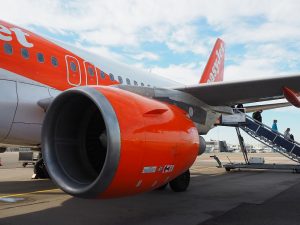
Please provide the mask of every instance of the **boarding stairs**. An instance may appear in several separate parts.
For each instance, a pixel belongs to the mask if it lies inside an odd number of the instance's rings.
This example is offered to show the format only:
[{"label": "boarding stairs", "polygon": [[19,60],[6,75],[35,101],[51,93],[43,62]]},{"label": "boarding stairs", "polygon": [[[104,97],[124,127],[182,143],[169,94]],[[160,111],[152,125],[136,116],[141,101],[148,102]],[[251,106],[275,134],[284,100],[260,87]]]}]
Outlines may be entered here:
[{"label": "boarding stairs", "polygon": [[300,163],[300,143],[293,141],[286,137],[281,133],[273,131],[272,128],[269,127],[262,123],[245,114],[246,118],[246,123],[240,124],[236,129],[238,130],[239,128],[258,141],[271,148],[277,152],[294,161],[298,163]]}]

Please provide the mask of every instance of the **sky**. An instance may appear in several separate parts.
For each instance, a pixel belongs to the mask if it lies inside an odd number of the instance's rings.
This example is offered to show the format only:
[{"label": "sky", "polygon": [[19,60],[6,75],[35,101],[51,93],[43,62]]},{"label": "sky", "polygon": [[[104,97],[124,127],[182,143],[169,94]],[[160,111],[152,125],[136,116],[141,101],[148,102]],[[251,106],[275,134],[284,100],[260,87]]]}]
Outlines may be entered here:
[{"label": "sky", "polygon": [[[294,0],[225,0],[187,0],[183,1],[169,0],[102,0],[42,0],[1,0],[0,19],[23,27],[47,37],[54,38],[98,54],[166,77],[185,84],[194,84],[198,82],[215,41],[219,37],[225,41],[226,49],[224,79],[227,81],[234,80],[253,79],[271,76],[281,76],[289,74],[300,74],[300,1]],[[263,112],[263,122],[270,126],[273,119],[277,119],[279,128],[282,132],[289,126],[296,140],[300,141],[300,110],[289,106],[288,108],[272,110]],[[205,139],[221,139],[233,144],[238,142],[234,129],[219,127],[209,132]],[[247,138],[245,133],[244,137],[247,143],[256,144],[251,138]]]}]

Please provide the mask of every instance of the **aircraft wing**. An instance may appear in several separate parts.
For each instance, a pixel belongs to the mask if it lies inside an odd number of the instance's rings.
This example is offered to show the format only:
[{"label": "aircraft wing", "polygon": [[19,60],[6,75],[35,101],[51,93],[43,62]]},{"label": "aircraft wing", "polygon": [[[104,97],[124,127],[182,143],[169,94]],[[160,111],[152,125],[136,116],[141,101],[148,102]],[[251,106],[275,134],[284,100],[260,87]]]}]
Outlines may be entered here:
[{"label": "aircraft wing", "polygon": [[288,102],[284,102],[282,103],[266,104],[262,105],[258,105],[244,106],[245,110],[245,112],[247,112],[248,113],[257,111],[262,110],[266,110],[275,109],[279,108],[292,106],[292,104]]},{"label": "aircraft wing", "polygon": [[[225,105],[230,106],[238,104],[250,103],[264,101],[272,100],[281,99],[285,97],[283,88],[287,88],[291,89],[296,92],[300,93],[300,75],[294,75],[290,76],[285,76],[242,81],[223,82],[219,82],[199,84],[194,86],[188,86],[175,89],[189,94],[201,100],[210,105],[215,106],[223,106]],[[300,98],[297,95],[296,98]]]}]

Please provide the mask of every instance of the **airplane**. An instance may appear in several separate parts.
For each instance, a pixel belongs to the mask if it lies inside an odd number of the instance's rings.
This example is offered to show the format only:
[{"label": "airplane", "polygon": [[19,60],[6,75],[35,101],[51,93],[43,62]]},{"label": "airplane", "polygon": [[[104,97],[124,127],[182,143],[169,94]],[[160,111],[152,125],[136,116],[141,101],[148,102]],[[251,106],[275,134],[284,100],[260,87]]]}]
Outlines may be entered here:
[{"label": "airplane", "polygon": [[287,103],[251,106],[248,110],[268,109],[292,105],[300,108],[300,75],[296,75],[227,82],[223,81],[225,50],[225,44],[222,39],[217,40],[199,82],[195,85],[187,86],[148,72],[133,68],[82,50],[56,40],[47,39],[27,30],[4,21],[0,22],[0,142],[4,147],[6,144],[35,147],[41,151],[41,158],[35,166],[35,173],[40,177],[49,176],[64,192],[77,197],[101,199],[128,196],[170,186],[176,192],[182,192],[188,188],[190,181],[189,169],[197,157],[205,151],[205,141],[202,136],[214,128],[221,115],[233,114],[232,105],[258,102],[285,98]]}]

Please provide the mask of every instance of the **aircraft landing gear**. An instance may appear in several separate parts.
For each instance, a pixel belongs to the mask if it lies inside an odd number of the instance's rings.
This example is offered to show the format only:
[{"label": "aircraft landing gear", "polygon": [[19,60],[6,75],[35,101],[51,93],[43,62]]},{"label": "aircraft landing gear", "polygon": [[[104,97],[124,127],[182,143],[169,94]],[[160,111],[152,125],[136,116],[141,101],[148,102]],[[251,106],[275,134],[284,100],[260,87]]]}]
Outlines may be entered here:
[{"label": "aircraft landing gear", "polygon": [[160,191],[165,190],[168,184],[169,183],[167,183],[163,185],[155,189],[155,190],[159,190]]},{"label": "aircraft landing gear", "polygon": [[32,178],[35,179],[42,179],[49,178],[48,171],[47,173],[46,167],[44,163],[43,158],[40,158],[36,163],[34,166],[34,174]]},{"label": "aircraft landing gear", "polygon": [[171,188],[174,192],[184,192],[188,188],[190,181],[190,172],[188,169],[187,171],[177,177],[169,183]]},{"label": "aircraft landing gear", "polygon": [[190,172],[188,169],[187,171],[177,177],[173,180],[168,183],[165,184],[155,189],[160,191],[165,190],[169,183],[171,189],[175,192],[182,192],[186,191],[189,185],[190,181]]}]

